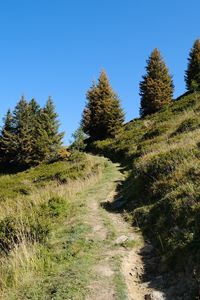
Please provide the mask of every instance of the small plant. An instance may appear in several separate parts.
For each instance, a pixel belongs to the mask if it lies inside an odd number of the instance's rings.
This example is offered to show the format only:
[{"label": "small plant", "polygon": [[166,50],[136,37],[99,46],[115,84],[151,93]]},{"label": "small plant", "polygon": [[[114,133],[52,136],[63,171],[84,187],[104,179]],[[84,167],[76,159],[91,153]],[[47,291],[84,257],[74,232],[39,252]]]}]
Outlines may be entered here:
[{"label": "small plant", "polygon": [[64,160],[69,158],[71,154],[70,152],[67,148],[63,147],[58,151],[58,157],[60,160]]},{"label": "small plant", "polygon": [[50,216],[55,217],[57,217],[63,214],[63,212],[64,214],[67,207],[66,199],[56,196],[58,197],[53,197],[49,199],[48,204],[48,205]]}]

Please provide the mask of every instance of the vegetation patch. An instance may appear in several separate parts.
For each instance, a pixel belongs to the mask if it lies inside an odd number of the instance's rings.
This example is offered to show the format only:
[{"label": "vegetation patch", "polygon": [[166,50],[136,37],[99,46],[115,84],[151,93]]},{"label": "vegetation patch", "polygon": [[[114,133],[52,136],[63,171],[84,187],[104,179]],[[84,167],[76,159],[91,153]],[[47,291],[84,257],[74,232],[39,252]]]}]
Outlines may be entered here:
[{"label": "vegetation patch", "polygon": [[[85,213],[85,206],[77,195],[93,182],[96,182],[105,166],[105,160],[76,152],[68,161],[57,162],[50,164],[44,164],[16,174],[1,176],[0,180],[1,192],[4,197],[2,204],[0,216],[0,296],[4,299],[71,299],[83,299],[86,294],[89,269],[96,259],[99,247],[97,243],[86,238],[91,229],[88,225],[84,224],[82,217]],[[29,187],[29,193],[21,193],[20,189],[24,189],[24,185]],[[57,173],[67,178],[65,182],[58,180]]]}]

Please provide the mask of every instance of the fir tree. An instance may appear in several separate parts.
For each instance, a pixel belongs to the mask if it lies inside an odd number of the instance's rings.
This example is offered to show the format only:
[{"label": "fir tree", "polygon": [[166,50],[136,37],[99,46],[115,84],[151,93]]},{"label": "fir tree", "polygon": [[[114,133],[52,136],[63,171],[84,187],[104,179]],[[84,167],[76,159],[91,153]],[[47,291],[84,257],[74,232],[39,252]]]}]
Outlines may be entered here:
[{"label": "fir tree", "polygon": [[189,54],[188,63],[188,67],[185,73],[185,78],[187,90],[192,92],[195,91],[200,91],[200,39],[197,39],[194,44]]},{"label": "fir tree", "polygon": [[171,103],[173,95],[173,88],[174,88],[171,76],[170,75],[168,69],[163,60],[158,49],[154,49],[147,61],[146,74],[143,79],[140,83],[140,90],[141,102],[140,113],[142,117],[146,115],[151,114],[160,110],[164,106]]},{"label": "fir tree", "polygon": [[124,114],[120,106],[120,102],[117,96],[111,87],[105,71],[101,72],[101,73],[97,84],[93,83],[92,87],[87,93],[87,103],[83,113],[82,121],[82,125],[84,132],[90,136],[91,140],[100,140],[104,139],[108,137],[114,137],[121,127],[123,123],[124,119]]}]

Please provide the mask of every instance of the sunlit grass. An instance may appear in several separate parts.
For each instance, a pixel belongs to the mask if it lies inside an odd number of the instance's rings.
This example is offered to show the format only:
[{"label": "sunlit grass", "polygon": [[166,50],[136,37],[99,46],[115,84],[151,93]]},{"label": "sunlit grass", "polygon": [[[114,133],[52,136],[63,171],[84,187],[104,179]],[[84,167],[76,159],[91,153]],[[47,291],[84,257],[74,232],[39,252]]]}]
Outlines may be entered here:
[{"label": "sunlit grass", "polygon": [[[0,295],[1,299],[33,299],[43,299],[48,293],[45,289],[45,285],[48,286],[48,277],[57,276],[55,272],[57,270],[58,275],[63,270],[62,265],[66,263],[65,268],[67,270],[72,267],[74,255],[80,251],[87,251],[87,247],[90,247],[85,240],[85,232],[89,229],[83,228],[79,219],[80,210],[84,210],[84,204],[76,198],[83,190],[99,181],[106,161],[101,158],[96,158],[84,155],[81,159],[76,162],[61,162],[57,164],[48,165],[47,172],[44,166],[38,167],[19,174],[15,175],[9,175],[1,176],[0,181],[0,185],[7,181],[6,188],[10,189],[6,195],[6,199],[1,202],[0,217]],[[19,187],[21,183],[30,187],[29,193],[23,194],[15,190],[15,186]],[[69,239],[68,251],[62,250],[62,241]],[[67,180],[61,183],[57,176],[58,168],[61,173]],[[42,184],[33,185],[39,173],[40,180],[43,177]],[[72,283],[74,279],[73,275],[69,280],[73,295],[75,287]],[[78,296],[85,292],[83,286],[80,291],[76,291]],[[77,240],[77,245],[73,239],[74,233]],[[74,165],[78,173],[74,176]],[[70,163],[70,168],[65,165]],[[57,249],[57,243],[61,244]],[[51,176],[46,176],[51,173]]]}]

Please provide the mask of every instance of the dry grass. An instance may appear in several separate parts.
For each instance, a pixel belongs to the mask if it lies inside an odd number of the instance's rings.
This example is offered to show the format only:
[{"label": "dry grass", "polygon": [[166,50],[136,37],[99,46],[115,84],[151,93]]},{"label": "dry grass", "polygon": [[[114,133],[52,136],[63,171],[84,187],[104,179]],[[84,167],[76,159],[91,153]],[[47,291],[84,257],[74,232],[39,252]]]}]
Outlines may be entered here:
[{"label": "dry grass", "polygon": [[[57,219],[53,219],[46,210],[50,199],[61,199],[65,202],[63,211],[64,215],[64,222],[73,223],[73,218],[76,213],[77,205],[74,201],[76,196],[92,184],[98,182],[102,175],[102,171],[104,167],[105,160],[96,157],[88,156],[87,159],[87,171],[85,175],[75,180],[69,179],[66,184],[61,184],[56,180],[47,183],[45,187],[41,187],[35,188],[30,195],[21,195],[16,197],[15,199],[9,198],[4,202],[1,203],[0,216],[0,222],[3,222],[7,218],[12,221],[14,220],[17,227],[16,237],[12,239],[12,235],[10,242],[12,246],[9,251],[2,252],[0,256],[0,295],[1,299],[11,299],[6,296],[8,290],[13,292],[9,292],[10,298],[12,294],[15,300],[15,290],[18,291],[22,287],[29,285],[30,286],[32,281],[36,280],[40,280],[46,271],[51,269],[51,258],[48,251],[48,247],[45,246],[48,241],[48,235],[46,238],[46,242],[39,242],[38,237],[33,235],[32,233],[31,238],[26,233],[31,234],[31,230],[39,223],[43,231],[43,226],[50,226],[50,230]],[[1,231],[0,233],[0,241],[1,239]]]}]

